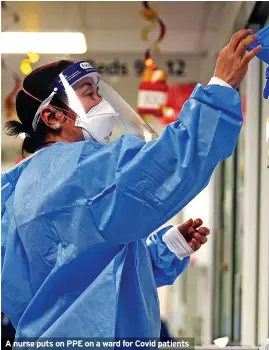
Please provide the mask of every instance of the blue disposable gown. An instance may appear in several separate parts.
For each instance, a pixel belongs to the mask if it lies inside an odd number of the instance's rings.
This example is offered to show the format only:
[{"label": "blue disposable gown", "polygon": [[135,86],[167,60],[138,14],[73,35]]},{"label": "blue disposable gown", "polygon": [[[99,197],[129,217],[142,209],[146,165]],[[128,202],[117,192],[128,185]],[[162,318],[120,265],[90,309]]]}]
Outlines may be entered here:
[{"label": "blue disposable gown", "polygon": [[206,186],[214,169],[219,162],[231,155],[236,145],[242,122],[241,105],[238,92],[232,89],[215,85],[204,88],[198,85],[184,106],[178,121],[167,126],[159,139],[147,143],[131,135],[125,135],[110,145],[104,146],[91,141],[68,143],[58,143],[43,149],[2,176],[2,309],[10,318],[16,329],[16,337],[44,337],[107,337],[111,338],[142,337],[158,337],[160,333],[160,323],[159,306],[156,287],[172,284],[176,278],[188,265],[189,258],[180,260],[170,251],[161,239],[167,228],[162,229],[156,235],[150,234],[176,214]]}]

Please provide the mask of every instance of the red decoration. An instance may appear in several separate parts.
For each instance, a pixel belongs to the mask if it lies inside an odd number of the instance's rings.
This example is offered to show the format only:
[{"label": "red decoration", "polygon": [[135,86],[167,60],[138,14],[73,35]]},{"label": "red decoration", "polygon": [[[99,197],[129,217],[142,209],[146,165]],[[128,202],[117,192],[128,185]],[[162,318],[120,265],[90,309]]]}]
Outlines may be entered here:
[{"label": "red decoration", "polygon": [[178,115],[182,108],[184,104],[189,98],[192,93],[195,86],[195,84],[190,83],[188,84],[180,84],[174,85],[169,87],[167,103],[162,109],[162,121],[165,125],[175,121],[178,119]]},{"label": "red decoration", "polygon": [[[7,95],[4,101],[4,106],[6,113],[7,120],[14,116],[15,112],[15,98],[17,94],[21,87],[21,81],[19,77],[16,72],[13,71],[8,65],[6,61],[2,58],[1,59],[1,63],[4,70],[10,71],[13,77],[14,81],[14,86],[10,93]],[[6,12],[5,13],[5,17],[9,11],[10,12],[14,23],[18,23],[20,21],[20,17],[18,13],[11,8],[9,4],[7,4],[7,1],[1,1],[1,9]],[[6,31],[10,28],[8,28],[7,27],[2,29],[2,31]]]},{"label": "red decoration", "polygon": [[[150,7],[148,1],[142,1],[142,4],[144,8],[140,13],[141,17],[146,20],[150,22],[151,24],[152,25],[157,22],[160,30],[158,38],[153,43],[149,48],[145,51],[144,58],[146,69],[155,70],[157,69],[157,65],[156,65],[151,57],[151,52],[152,48],[155,52],[159,52],[159,48],[158,44],[163,40],[166,33],[166,27],[164,23],[157,13],[154,9]],[[148,35],[150,28],[151,27],[144,27],[141,32],[141,36],[142,40],[147,41],[148,41]]]},{"label": "red decoration", "polygon": [[14,117],[15,111],[15,98],[17,94],[21,88],[21,79],[16,75],[14,75],[14,86],[10,93],[7,96],[4,101],[4,106],[6,113],[6,118],[9,119],[13,117]]},{"label": "red decoration", "polygon": [[[150,114],[158,117],[162,117],[162,106],[167,103],[168,87],[166,81],[166,75],[163,70],[158,70],[157,66],[151,56],[151,49],[155,48],[155,52],[159,50],[158,45],[163,39],[165,35],[166,29],[165,25],[155,10],[150,7],[147,1],[141,1],[144,9],[140,11],[140,16],[152,24],[158,22],[160,30],[158,38],[155,41],[145,52],[144,58],[145,70],[142,75],[142,80],[139,88],[138,99],[138,113],[143,117]],[[148,41],[149,26],[142,29],[141,36],[143,41]]]},{"label": "red decoration", "polygon": [[142,76],[142,81],[139,88],[138,99],[138,113],[143,117],[147,115],[153,115],[157,117],[162,117],[162,107],[167,104],[168,90],[168,86],[166,82],[166,75],[163,71],[159,70],[153,70],[147,69],[149,70],[145,70]]},{"label": "red decoration", "polygon": [[[166,27],[164,23],[155,10],[151,8],[148,1],[142,1],[142,4],[144,8],[145,9],[141,11],[141,16],[146,20],[152,23],[157,22],[159,25],[160,30],[159,35],[155,42],[153,43],[151,48],[147,49],[145,53],[145,65],[147,60],[151,58],[151,56],[150,52],[152,47],[156,47],[154,48],[158,50],[158,45],[164,38],[166,31]],[[146,42],[148,39],[148,34],[149,28],[143,28],[142,33],[144,30],[144,34],[146,33],[146,35],[141,35],[145,38],[144,39]],[[149,68],[148,64],[146,66]],[[153,60],[152,63],[154,63]]]}]

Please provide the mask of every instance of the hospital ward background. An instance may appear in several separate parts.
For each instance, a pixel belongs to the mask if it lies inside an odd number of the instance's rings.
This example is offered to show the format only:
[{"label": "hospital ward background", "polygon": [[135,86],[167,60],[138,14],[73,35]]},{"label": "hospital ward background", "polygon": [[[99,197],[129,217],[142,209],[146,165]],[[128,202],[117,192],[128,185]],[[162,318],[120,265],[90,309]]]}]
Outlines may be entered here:
[{"label": "hospital ward background", "polygon": [[[251,28],[255,32],[269,23],[269,1],[174,1],[146,2],[158,14],[151,19],[145,11],[145,2],[136,1],[81,2],[69,1],[1,1],[1,34],[10,35],[9,43],[1,57],[1,158],[2,173],[22,161],[21,151],[22,137],[12,138],[4,133],[4,123],[16,116],[14,99],[21,86],[22,80],[35,68],[62,57],[89,61],[109,84],[133,107],[150,126],[160,134],[168,123],[175,121],[184,103],[188,99],[197,83],[207,84],[213,73],[218,53],[227,43],[233,33],[243,28]],[[239,141],[232,157],[220,163],[214,173],[208,186],[179,213],[168,224],[177,224],[192,218],[203,218],[204,224],[212,230],[208,242],[192,256],[187,270],[175,280],[174,285],[162,287],[158,291],[163,329],[168,330],[170,338],[190,337],[195,339],[195,344],[206,349],[208,344],[214,344],[215,339],[224,338],[224,346],[260,346],[269,335],[269,101],[263,98],[262,93],[264,87],[266,64],[255,58],[251,63],[246,77],[239,87],[242,103],[244,122]],[[149,47],[151,58],[161,71],[159,77],[153,81],[145,72],[145,53]],[[2,313],[2,338],[14,338],[14,330],[7,316]],[[167,94],[166,105],[157,102],[161,92]],[[143,100],[140,90],[149,90],[149,101]],[[43,39],[25,35],[34,32],[44,34]],[[162,21],[164,32],[160,33],[158,18]],[[150,112],[145,112],[145,102],[150,106]],[[50,39],[53,32],[56,40]]]}]

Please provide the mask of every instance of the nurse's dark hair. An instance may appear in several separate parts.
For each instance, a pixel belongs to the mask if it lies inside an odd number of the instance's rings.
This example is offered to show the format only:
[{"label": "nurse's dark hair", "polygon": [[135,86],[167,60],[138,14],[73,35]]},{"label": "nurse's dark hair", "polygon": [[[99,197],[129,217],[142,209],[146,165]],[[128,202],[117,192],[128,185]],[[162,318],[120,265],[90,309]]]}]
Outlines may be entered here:
[{"label": "nurse's dark hair", "polygon": [[[26,134],[22,147],[22,155],[24,156],[25,152],[29,153],[33,153],[44,144],[48,132],[53,130],[46,125],[40,117],[37,128],[34,132],[32,125],[34,117],[41,103],[30,96],[21,89],[16,96],[16,109],[17,115],[20,121],[12,120],[5,123],[5,127],[6,133],[10,136],[17,136],[22,133]],[[71,60],[63,59],[40,67],[36,69],[25,78],[23,84],[23,88],[29,93],[41,101],[45,100],[51,93],[50,87],[59,74],[75,62]],[[56,107],[66,109],[66,105],[61,100],[56,97],[53,97],[51,104]]]}]

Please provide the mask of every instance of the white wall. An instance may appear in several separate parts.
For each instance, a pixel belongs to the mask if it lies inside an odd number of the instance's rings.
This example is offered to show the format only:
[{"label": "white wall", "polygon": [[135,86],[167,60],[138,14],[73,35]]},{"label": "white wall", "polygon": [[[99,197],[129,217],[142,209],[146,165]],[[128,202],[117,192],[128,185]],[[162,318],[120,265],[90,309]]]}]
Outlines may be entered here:
[{"label": "white wall", "polygon": [[[269,123],[268,119],[269,111],[269,100],[262,99],[262,130],[260,139],[261,147],[260,182],[260,214],[258,218],[260,222],[259,229],[259,253],[258,260],[259,258],[258,290],[258,331],[257,338],[259,344],[263,342],[265,338],[269,338],[269,214],[269,148],[269,135],[267,135],[268,139],[266,139],[266,122]],[[264,77],[267,65],[263,64],[262,71]],[[263,84],[265,84],[263,79]]]}]

